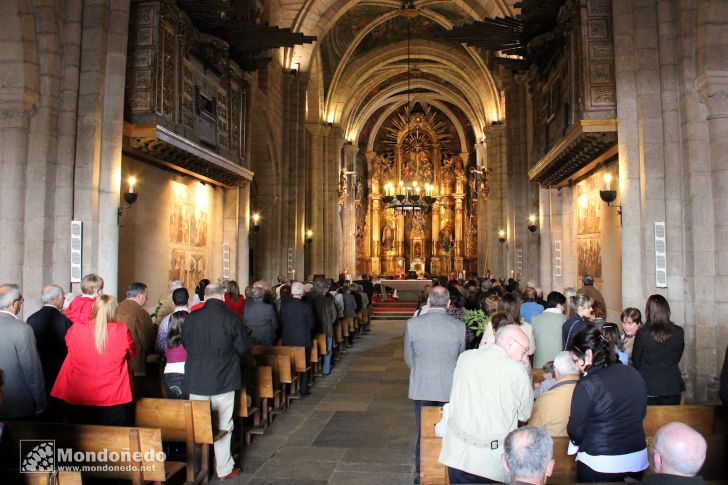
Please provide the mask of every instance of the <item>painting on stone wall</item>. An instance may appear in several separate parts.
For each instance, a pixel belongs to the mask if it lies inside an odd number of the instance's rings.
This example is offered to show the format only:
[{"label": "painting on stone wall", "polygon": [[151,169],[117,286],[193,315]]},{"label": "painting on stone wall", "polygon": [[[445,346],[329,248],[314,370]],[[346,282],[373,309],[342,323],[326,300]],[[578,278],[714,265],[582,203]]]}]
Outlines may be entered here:
[{"label": "painting on stone wall", "polygon": [[168,278],[170,281],[175,280],[180,280],[184,283],[184,287],[191,291],[201,279],[206,277],[206,259],[204,253],[195,250],[179,249],[172,249],[170,254],[169,273]]},{"label": "painting on stone wall", "polygon": [[171,244],[189,246],[201,248],[207,246],[207,233],[208,217],[206,211],[188,204],[176,203],[170,215],[170,223],[169,240]]},{"label": "painting on stone wall", "polygon": [[577,206],[577,236],[599,234],[601,225],[601,209],[603,204],[599,197],[599,188],[598,190],[596,174],[588,179],[578,184],[576,188]]},{"label": "painting on stone wall", "polygon": [[576,243],[577,255],[577,266],[578,276],[582,277],[588,275],[592,276],[596,280],[601,280],[602,276],[602,269],[601,246],[600,237],[596,237],[578,238]]}]

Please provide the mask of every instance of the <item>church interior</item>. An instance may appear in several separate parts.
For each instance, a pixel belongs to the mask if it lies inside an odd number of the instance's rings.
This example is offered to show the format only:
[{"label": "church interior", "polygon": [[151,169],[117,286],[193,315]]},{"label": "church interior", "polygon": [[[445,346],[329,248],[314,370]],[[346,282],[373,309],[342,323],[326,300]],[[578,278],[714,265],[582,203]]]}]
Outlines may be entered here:
[{"label": "church interior", "polygon": [[664,295],[686,338],[680,367],[686,403],[718,403],[719,377],[728,340],[728,251],[722,244],[728,232],[728,90],[728,2],[704,0],[146,0],[4,0],[0,10],[0,192],[0,276],[23,291],[26,316],[41,306],[41,287],[53,283],[78,294],[83,274],[103,275],[106,293],[121,298],[131,281],[147,283],[150,309],[169,293],[169,281],[179,280],[192,292],[199,280],[237,281],[242,289],[260,280],[314,281],[314,276],[361,278],[499,278],[536,282],[545,294],[580,285],[590,275],[606,300],[607,320],[618,321],[625,307],[643,308],[649,295]]}]

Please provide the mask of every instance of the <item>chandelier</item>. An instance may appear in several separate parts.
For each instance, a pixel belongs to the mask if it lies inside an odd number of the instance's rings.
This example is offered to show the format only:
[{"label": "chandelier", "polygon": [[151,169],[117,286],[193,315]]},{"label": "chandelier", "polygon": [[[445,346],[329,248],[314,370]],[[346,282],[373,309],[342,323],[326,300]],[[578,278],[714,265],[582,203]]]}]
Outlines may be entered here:
[{"label": "chandelier", "polygon": [[[382,198],[383,203],[389,208],[399,212],[412,211],[429,211],[437,199],[433,196],[434,186],[426,182],[422,187],[417,181],[413,181],[411,185],[405,185],[404,181],[399,181],[395,188],[395,184],[391,181],[384,185],[384,190],[385,194]],[[424,186],[424,194],[421,193]]]}]

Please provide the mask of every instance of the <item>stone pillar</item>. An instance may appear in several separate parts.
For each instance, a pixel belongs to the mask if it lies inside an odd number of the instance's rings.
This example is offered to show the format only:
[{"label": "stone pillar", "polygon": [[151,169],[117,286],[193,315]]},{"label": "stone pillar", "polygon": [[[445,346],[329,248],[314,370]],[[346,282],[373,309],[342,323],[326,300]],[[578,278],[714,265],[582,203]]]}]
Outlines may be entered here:
[{"label": "stone pillar", "polygon": [[236,263],[234,267],[238,284],[242,290],[250,284],[250,267],[249,263],[250,255],[250,242],[251,220],[250,197],[250,184],[245,184],[237,189],[237,236]]},{"label": "stone pillar", "polygon": [[[371,189],[370,198],[371,202],[370,206],[371,210],[370,215],[370,239],[371,243],[370,248],[371,267],[370,271],[372,275],[377,275],[381,274],[380,252],[381,250],[381,227],[380,222],[382,205],[379,181],[375,179],[371,179]],[[369,166],[372,164],[372,159],[377,155],[374,151],[365,153]]]},{"label": "stone pillar", "polygon": [[439,253],[439,248],[438,244],[439,240],[440,220],[440,204],[438,200],[433,205],[431,211],[432,242],[430,272],[434,272],[441,273],[441,259]]},{"label": "stone pillar", "polygon": [[553,265],[551,224],[550,201],[551,190],[546,188],[540,187],[538,223],[540,234],[540,266],[539,281],[545,297],[555,287],[553,281]]},{"label": "stone pillar", "polygon": [[[342,230],[341,244],[342,248],[342,267],[340,271],[346,269],[352,276],[356,271],[356,252],[355,243],[356,227],[355,204],[353,191],[351,185],[351,175],[347,179],[347,195],[342,208],[343,215],[342,220],[343,225]],[[344,169],[348,171],[353,171],[355,164],[356,156],[358,152],[358,147],[354,145],[345,145],[343,149],[344,153]]]},{"label": "stone pillar", "polygon": [[[74,211],[74,219],[84,221],[83,262],[84,273],[98,272],[105,280],[105,293],[118,296],[118,228],[116,212],[120,202],[120,182],[126,57],[128,32],[129,0],[85,4],[83,15],[83,48],[81,57],[80,94],[78,102],[79,115],[77,133]],[[137,204],[143,204],[144,199],[142,194]]]},{"label": "stone pillar", "polygon": [[[328,155],[325,168],[327,187],[326,193],[325,216],[324,220],[326,244],[324,256],[324,264],[323,271],[327,276],[336,277],[342,268],[342,260],[340,251],[341,245],[340,241],[341,235],[341,219],[339,215],[338,192],[340,169],[342,162],[342,149],[345,141],[342,130],[338,126],[334,126],[327,139],[327,144]],[[351,192],[353,192],[353,176],[350,176],[349,183]],[[349,273],[354,274],[355,268],[350,268]],[[354,155],[354,163],[357,155]]]},{"label": "stone pillar", "polygon": [[[310,201],[304,230],[312,230],[314,234],[313,240],[307,244],[306,257],[310,258],[307,265],[307,270],[311,273],[320,273],[322,270],[325,239],[323,220],[323,216],[325,197],[325,182],[323,172],[325,149],[325,138],[331,128],[324,126],[318,123],[307,123],[307,129],[311,137],[310,167],[308,173],[309,177],[307,187],[308,191],[307,198]],[[303,280],[308,279],[310,275],[298,275]]]},{"label": "stone pillar", "polygon": [[[487,213],[488,207],[486,199],[483,194],[479,194],[477,205],[477,258],[478,256],[477,270],[479,275],[485,275],[488,264],[488,250],[491,242],[488,236],[488,221]],[[484,140],[483,142],[474,144],[474,148],[476,155],[476,164],[478,169],[484,171],[488,169],[487,145]]]}]

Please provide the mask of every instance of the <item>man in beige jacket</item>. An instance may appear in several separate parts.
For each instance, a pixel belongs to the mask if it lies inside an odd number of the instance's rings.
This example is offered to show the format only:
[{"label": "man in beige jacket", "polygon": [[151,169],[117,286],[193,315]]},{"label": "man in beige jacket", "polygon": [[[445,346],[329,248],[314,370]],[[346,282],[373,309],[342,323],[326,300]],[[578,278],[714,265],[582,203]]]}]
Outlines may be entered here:
[{"label": "man in beige jacket", "polygon": [[557,382],[550,390],[536,399],[529,425],[540,426],[546,428],[552,437],[567,437],[567,426],[570,414],[571,402],[573,392],[578,379],[578,370],[569,352],[563,351],[557,354],[554,360],[554,371]]},{"label": "man in beige jacket", "polygon": [[508,433],[517,427],[519,421],[527,421],[531,414],[533,403],[533,392],[528,371],[529,338],[517,325],[507,325],[497,330],[494,344],[462,353],[459,358],[454,372],[450,403],[450,412],[439,458],[440,463],[447,465],[450,483],[499,483],[507,481],[506,473],[501,461],[503,443]]}]

